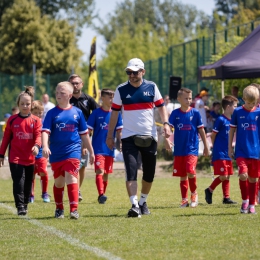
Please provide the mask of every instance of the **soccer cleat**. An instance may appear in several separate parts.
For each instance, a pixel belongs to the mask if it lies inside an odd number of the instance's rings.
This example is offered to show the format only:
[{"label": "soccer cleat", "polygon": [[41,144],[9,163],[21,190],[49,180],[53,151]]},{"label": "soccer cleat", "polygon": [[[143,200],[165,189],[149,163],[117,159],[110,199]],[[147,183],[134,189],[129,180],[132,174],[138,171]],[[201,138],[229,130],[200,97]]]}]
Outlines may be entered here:
[{"label": "soccer cleat", "polygon": [[139,203],[139,207],[142,215],[148,215],[152,213],[149,211],[146,201],[145,203],[144,201],[143,205],[140,205]]},{"label": "soccer cleat", "polygon": [[17,214],[21,216],[26,215],[27,212],[26,211],[24,207],[25,206],[20,206],[22,207],[18,207],[17,210]]},{"label": "soccer cleat", "polygon": [[103,194],[102,194],[98,196],[98,200],[99,204],[105,204],[106,200],[107,200],[107,196]]},{"label": "soccer cleat", "polygon": [[62,219],[64,218],[64,210],[60,209],[56,209],[55,212],[55,218]]},{"label": "soccer cleat", "polygon": [[248,211],[249,214],[257,214],[255,210],[255,206],[253,205],[252,207],[250,204]]},{"label": "soccer cleat", "polygon": [[25,203],[24,208],[26,212],[27,215],[28,212],[28,205],[26,204]]},{"label": "soccer cleat", "polygon": [[229,198],[223,198],[223,204],[237,204],[237,202],[233,201]]},{"label": "soccer cleat", "polygon": [[79,201],[80,203],[83,199],[83,198],[80,191],[79,192]]},{"label": "soccer cleat", "polygon": [[136,217],[140,218],[141,217],[141,213],[140,208],[137,207],[133,204],[131,209],[128,211],[128,215],[126,216],[131,217]]},{"label": "soccer cleat", "polygon": [[208,187],[206,190],[205,188],[205,199],[208,204],[212,204],[212,193]]},{"label": "soccer cleat", "polygon": [[50,195],[46,192],[42,194],[42,196],[43,202],[48,203],[50,202]]},{"label": "soccer cleat", "polygon": [[243,214],[247,214],[248,212],[249,203],[247,202],[243,202],[241,206],[240,212]]},{"label": "soccer cleat", "polygon": [[72,211],[74,212],[70,212],[70,219],[78,219],[79,218],[79,214],[77,210]]},{"label": "soccer cleat", "polygon": [[189,204],[187,199],[185,199],[181,201],[180,208],[190,207],[189,206]]},{"label": "soccer cleat", "polygon": [[29,201],[29,203],[34,203],[34,196],[30,196]]},{"label": "soccer cleat", "polygon": [[191,194],[191,201],[190,205],[193,209],[194,208],[198,206],[198,194],[199,193],[195,192]]}]

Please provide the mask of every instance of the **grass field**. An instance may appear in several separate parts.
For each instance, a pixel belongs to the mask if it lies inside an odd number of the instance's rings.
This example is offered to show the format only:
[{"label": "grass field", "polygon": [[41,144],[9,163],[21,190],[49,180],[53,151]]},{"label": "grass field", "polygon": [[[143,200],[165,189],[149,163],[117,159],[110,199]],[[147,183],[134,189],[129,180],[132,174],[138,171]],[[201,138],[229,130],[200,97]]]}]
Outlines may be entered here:
[{"label": "grass field", "polygon": [[[38,179],[36,187],[36,202],[29,205],[29,212],[27,217],[18,217],[14,208],[12,192],[12,183],[10,179],[0,181],[0,259],[130,259],[250,259],[260,259],[259,243],[260,239],[259,224],[260,216],[260,206],[256,206],[259,214],[253,215],[239,213],[240,204],[241,200],[237,177],[231,177],[231,198],[240,203],[236,205],[223,205],[221,186],[216,189],[213,198],[213,205],[207,205],[204,199],[204,189],[212,182],[210,177],[198,177],[199,206],[193,209],[191,208],[179,209],[180,200],[179,179],[171,177],[169,172],[169,177],[156,177],[151,193],[148,198],[148,204],[152,214],[141,218],[130,219],[126,217],[130,204],[126,194],[124,177],[119,174],[110,178],[107,192],[108,200],[105,205],[98,205],[97,200],[97,193],[93,176],[87,177],[83,185],[82,191],[84,198],[79,207],[80,219],[76,221],[68,219],[69,209],[66,192],[65,197],[65,219],[53,219],[55,206],[52,198],[51,203],[44,204],[40,197],[40,189]],[[50,192],[54,181],[50,180]]]}]

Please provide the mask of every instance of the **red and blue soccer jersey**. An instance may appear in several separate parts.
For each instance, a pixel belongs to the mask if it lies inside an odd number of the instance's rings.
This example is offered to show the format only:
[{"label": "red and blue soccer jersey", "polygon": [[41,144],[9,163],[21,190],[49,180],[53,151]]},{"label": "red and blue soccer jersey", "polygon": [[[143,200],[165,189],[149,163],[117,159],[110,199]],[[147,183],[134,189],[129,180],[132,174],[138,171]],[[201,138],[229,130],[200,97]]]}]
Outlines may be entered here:
[{"label": "red and blue soccer jersey", "polygon": [[144,79],[142,83],[138,88],[134,87],[128,82],[123,83],[117,87],[113,101],[112,110],[119,111],[122,109],[123,118],[124,122],[124,127],[122,131],[122,139],[130,136],[137,135],[144,135],[153,136],[156,141],[157,139],[157,132],[155,123],[154,118],[154,106],[159,107],[164,105],[164,101],[155,83]]},{"label": "red and blue soccer jersey", "polygon": [[[114,157],[114,149],[112,150],[109,149],[106,144],[106,140],[107,136],[109,123],[111,115],[111,109],[110,111],[106,111],[101,108],[100,108],[93,110],[93,111],[88,119],[87,125],[89,129],[94,130],[94,131],[92,139],[92,144],[94,151],[95,155],[99,154],[101,155],[110,156]],[[119,113],[118,119],[115,130],[119,130],[123,128],[121,113]],[[115,132],[117,131],[114,131],[114,135],[113,135],[115,138]]]},{"label": "red and blue soccer jersey", "polygon": [[229,119],[224,115],[220,115],[216,120],[214,124],[213,131],[215,134],[216,132],[216,136],[213,147],[213,151],[212,162],[216,161],[217,160],[231,160],[231,159],[228,155],[228,140],[229,136],[230,124],[231,119]]},{"label": "red and blue soccer jersey", "polygon": [[199,111],[197,109],[191,108],[186,112],[183,112],[180,108],[172,111],[169,120],[170,125],[174,128],[174,156],[180,156],[193,155],[198,156],[199,139],[198,134],[198,129],[204,127]]},{"label": "red and blue soccer jersey", "polygon": [[72,106],[68,109],[62,109],[57,106],[47,112],[43,125],[42,132],[44,131],[50,134],[50,148],[51,152],[50,159],[50,163],[59,162],[71,158],[75,158],[80,160],[81,156],[81,140],[80,136],[88,133],[85,119],[81,110],[76,107]]},{"label": "red and blue soccer jersey", "polygon": [[259,127],[258,126],[259,122],[258,120],[260,113],[260,109],[256,108],[250,111],[246,110],[243,106],[235,109],[231,119],[230,128],[237,128],[236,136],[235,155],[235,159],[240,157],[244,158],[248,158],[259,159],[259,135],[258,131]]}]

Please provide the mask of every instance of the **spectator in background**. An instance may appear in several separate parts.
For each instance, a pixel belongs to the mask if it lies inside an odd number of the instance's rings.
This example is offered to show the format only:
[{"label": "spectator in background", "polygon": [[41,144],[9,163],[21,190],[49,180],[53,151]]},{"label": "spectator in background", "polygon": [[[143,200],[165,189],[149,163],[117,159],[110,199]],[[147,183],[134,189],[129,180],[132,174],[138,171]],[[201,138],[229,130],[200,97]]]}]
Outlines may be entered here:
[{"label": "spectator in background", "polygon": [[3,126],[2,127],[2,132],[4,132],[6,127],[7,122],[9,118],[11,115],[12,114],[6,113],[4,116],[4,122],[5,122]]},{"label": "spectator in background", "polygon": [[209,92],[209,89],[208,89],[204,87],[202,87],[200,91],[200,93],[199,93],[194,97],[190,106],[194,108],[195,108],[195,104],[198,99],[200,99],[200,94],[202,91],[206,91]]},{"label": "spectator in background", "polygon": [[44,108],[44,111],[42,116],[42,120],[43,122],[46,115],[49,110],[55,107],[55,105],[51,102],[49,100],[49,95],[47,94],[43,94],[42,96],[42,100]]},{"label": "spectator in background", "polygon": [[241,99],[243,98],[238,96],[239,88],[237,86],[233,86],[231,92],[231,94],[237,98],[238,100],[238,104],[237,105],[238,107],[243,105],[245,103],[243,99]]},{"label": "spectator in background", "polygon": [[205,106],[206,101],[207,103],[208,97],[208,92],[204,90],[200,92],[200,99],[197,100],[195,104],[195,107],[200,113],[205,130],[207,133],[207,122],[206,109],[208,109],[209,108]]},{"label": "spectator in background", "polygon": [[211,114],[211,111],[210,110],[206,110],[207,123],[207,127],[206,131],[207,133],[212,132],[214,124],[214,120]]},{"label": "spectator in background", "polygon": [[168,116],[169,117],[174,108],[174,104],[171,102],[169,101],[171,101],[169,97],[169,95],[165,95],[164,98],[164,102]]},{"label": "spectator in background", "polygon": [[18,107],[14,107],[10,110],[12,111],[12,115],[18,114],[19,112],[19,108]]},{"label": "spectator in background", "polygon": [[218,101],[214,101],[212,105],[212,110],[210,112],[211,117],[212,116],[214,122],[220,115],[220,113],[221,103]]}]

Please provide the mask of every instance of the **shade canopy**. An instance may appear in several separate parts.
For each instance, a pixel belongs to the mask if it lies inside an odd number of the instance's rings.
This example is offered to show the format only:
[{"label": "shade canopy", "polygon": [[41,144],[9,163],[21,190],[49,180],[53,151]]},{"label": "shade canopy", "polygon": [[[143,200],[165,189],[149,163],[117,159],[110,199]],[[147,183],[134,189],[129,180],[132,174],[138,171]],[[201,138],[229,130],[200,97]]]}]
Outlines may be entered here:
[{"label": "shade canopy", "polygon": [[198,76],[199,81],[204,80],[215,79],[219,79],[223,80],[228,79],[253,78],[260,78],[260,26],[259,26],[251,32],[241,43],[230,52],[222,58],[216,62],[212,64],[199,67]]}]

